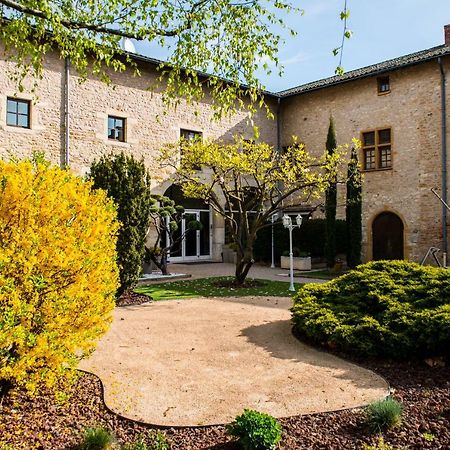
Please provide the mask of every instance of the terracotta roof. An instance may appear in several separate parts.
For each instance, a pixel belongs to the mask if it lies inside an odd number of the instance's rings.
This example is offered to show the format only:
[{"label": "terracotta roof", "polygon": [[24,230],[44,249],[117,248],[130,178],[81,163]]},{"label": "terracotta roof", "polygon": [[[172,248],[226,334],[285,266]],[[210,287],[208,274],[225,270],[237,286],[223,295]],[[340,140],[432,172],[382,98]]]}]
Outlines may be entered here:
[{"label": "terracotta roof", "polygon": [[334,76],[305,84],[289,89],[277,93],[277,95],[283,98],[340,84],[363,78],[380,74],[425,62],[444,56],[450,55],[450,46],[441,45],[439,46],[413,53],[376,64],[347,72],[341,76]]}]

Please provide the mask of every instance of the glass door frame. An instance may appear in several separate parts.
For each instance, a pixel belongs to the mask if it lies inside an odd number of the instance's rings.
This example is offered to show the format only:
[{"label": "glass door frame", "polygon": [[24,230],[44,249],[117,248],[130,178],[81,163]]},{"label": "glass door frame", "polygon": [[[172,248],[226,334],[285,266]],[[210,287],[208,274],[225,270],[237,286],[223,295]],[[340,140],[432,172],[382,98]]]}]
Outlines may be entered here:
[{"label": "glass door frame", "polygon": [[[190,262],[204,260],[212,260],[212,218],[213,216],[211,208],[208,209],[186,209],[183,214],[183,217],[181,223],[181,231],[184,236],[181,243],[181,256],[171,257],[169,253],[168,257],[168,262],[173,263]],[[200,234],[203,230],[196,230],[196,255],[190,256],[186,256],[186,221],[184,215],[186,214],[195,215],[196,219],[194,220],[200,221],[200,212],[207,212],[209,215],[209,254],[205,255],[201,255],[201,240]],[[167,235],[167,239],[169,238]]]}]

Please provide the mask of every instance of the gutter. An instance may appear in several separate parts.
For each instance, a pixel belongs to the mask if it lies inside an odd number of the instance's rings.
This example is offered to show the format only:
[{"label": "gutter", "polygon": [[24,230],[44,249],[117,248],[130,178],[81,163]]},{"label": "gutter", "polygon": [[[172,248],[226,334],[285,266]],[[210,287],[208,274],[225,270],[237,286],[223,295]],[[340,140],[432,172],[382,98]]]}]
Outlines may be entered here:
[{"label": "gutter", "polygon": [[281,152],[281,99],[279,96],[277,99],[277,149],[280,154]]},{"label": "gutter", "polygon": [[442,233],[443,245],[444,261],[448,252],[447,220],[447,209],[444,203],[448,203],[447,190],[447,127],[446,118],[447,114],[446,99],[446,75],[443,66],[442,60],[439,56],[438,61],[441,77],[441,153],[442,151],[441,158],[442,167],[441,178],[441,195],[443,200],[442,211]]},{"label": "gutter", "polygon": [[68,168],[70,163],[70,60],[67,56],[65,59],[64,90],[64,158],[61,165],[65,168]]}]

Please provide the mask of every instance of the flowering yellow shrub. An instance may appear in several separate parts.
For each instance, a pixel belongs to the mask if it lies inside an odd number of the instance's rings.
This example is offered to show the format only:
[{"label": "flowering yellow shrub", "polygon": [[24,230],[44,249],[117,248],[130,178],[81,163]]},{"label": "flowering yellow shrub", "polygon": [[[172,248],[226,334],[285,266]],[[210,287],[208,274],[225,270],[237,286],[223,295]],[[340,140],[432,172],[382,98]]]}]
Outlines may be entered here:
[{"label": "flowering yellow shrub", "polygon": [[41,384],[53,386],[67,368],[75,366],[79,358],[94,348],[96,340],[108,329],[114,304],[114,298],[118,283],[115,248],[118,225],[114,206],[103,191],[91,189],[91,184],[65,170],[38,161],[0,162],[0,389],[8,384],[21,385],[32,391]]}]

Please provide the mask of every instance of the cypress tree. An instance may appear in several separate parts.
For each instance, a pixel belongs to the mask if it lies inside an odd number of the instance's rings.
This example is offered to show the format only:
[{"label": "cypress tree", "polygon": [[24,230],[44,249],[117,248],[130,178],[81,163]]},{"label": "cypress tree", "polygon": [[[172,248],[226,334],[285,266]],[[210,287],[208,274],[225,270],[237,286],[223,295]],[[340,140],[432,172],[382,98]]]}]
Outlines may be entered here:
[{"label": "cypress tree", "polygon": [[347,263],[348,267],[353,268],[361,263],[362,219],[362,193],[361,174],[359,168],[356,149],[352,147],[351,158],[348,166],[346,208],[346,218],[348,250],[347,251]]},{"label": "cypress tree", "polygon": [[[326,191],[325,198],[325,209],[326,229],[325,250],[325,254],[327,262],[327,266],[330,268],[334,266],[336,253],[336,219],[337,197],[337,185],[336,181],[329,185]],[[333,118],[331,116],[326,143],[326,149],[329,155],[333,155],[337,147],[336,137]]]},{"label": "cypress tree", "polygon": [[142,271],[142,267],[145,254],[145,238],[149,228],[150,220],[150,211],[153,201],[150,190],[150,176],[145,167],[143,160],[139,161],[130,156],[122,154],[102,156],[100,160],[93,163],[91,167],[90,178],[93,182],[93,187],[103,189],[116,205],[118,219],[121,224],[118,235],[117,246],[117,256],[120,273],[120,286],[117,293],[118,298],[125,291],[137,283]]}]

